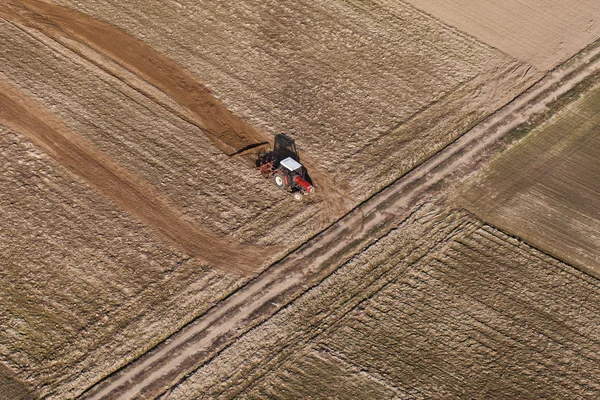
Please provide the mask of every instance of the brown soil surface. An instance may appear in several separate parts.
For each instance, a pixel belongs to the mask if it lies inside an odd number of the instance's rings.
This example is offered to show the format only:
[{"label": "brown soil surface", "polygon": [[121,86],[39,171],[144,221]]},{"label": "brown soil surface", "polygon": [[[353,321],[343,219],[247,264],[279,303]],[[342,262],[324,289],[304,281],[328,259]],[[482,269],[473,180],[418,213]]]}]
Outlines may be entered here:
[{"label": "brown soil surface", "polygon": [[598,304],[600,282],[463,213],[448,212],[426,204],[399,227],[265,323],[247,334],[162,399],[215,398],[301,398],[326,393],[346,398],[469,398],[481,396],[488,398],[597,398],[600,388],[595,377],[598,373],[598,350],[600,346]]},{"label": "brown soil surface", "polygon": [[[566,71],[559,71],[527,97],[512,99],[543,76],[540,72],[402,2],[350,0],[242,0],[233,6],[203,0],[57,1],[8,0],[0,4],[0,42],[2,46],[2,75],[15,90],[2,95],[13,112],[1,127],[2,180],[0,245],[9,262],[3,270],[1,319],[9,322],[0,340],[1,357],[44,398],[59,398],[101,394],[150,397],[191,374],[172,394],[191,397],[206,393],[229,395],[237,390],[229,382],[251,377],[238,388],[248,387],[273,362],[282,364],[288,354],[272,340],[286,342],[288,328],[302,333],[302,319],[280,320],[281,311],[295,308],[294,298],[317,320],[330,311],[345,316],[356,301],[372,294],[398,264],[374,259],[379,255],[411,264],[455,235],[468,235],[481,224],[462,213],[446,214],[430,207],[413,208],[433,191],[472,172],[488,146],[499,141],[511,125],[527,119],[533,110],[527,107],[542,92],[559,93]],[[248,169],[249,158],[228,155],[269,138],[268,133],[288,132],[301,150],[301,158],[317,184],[317,195],[299,203],[272,187]],[[206,252],[195,242],[206,233],[216,241],[282,250],[305,244],[251,281],[212,269],[181,252]],[[347,385],[374,394],[395,392],[391,385],[334,354],[314,347],[300,358],[298,375],[312,362],[337,376],[356,375]],[[408,172],[406,176],[308,242],[322,227]],[[304,294],[324,281],[332,297],[312,303]],[[29,133],[33,142],[64,163],[68,170],[36,149],[19,131]],[[166,245],[131,216],[143,221],[179,247]],[[367,272],[346,260],[364,256],[374,269]],[[509,101],[511,105],[471,131],[471,127]],[[284,330],[261,330],[273,321],[284,325]],[[165,227],[172,216],[187,229]],[[40,131],[56,134],[51,142],[40,135]],[[374,253],[361,250],[383,241]],[[108,375],[140,356],[119,374]],[[358,273],[346,276],[342,264]],[[235,261],[240,254],[236,250],[227,254]],[[387,240],[388,232],[402,244]],[[26,110],[12,99],[26,102]],[[105,192],[88,187],[90,182]]]},{"label": "brown soil surface", "polygon": [[[458,140],[385,190],[378,194],[296,251],[270,268],[221,304],[142,358],[90,390],[85,397],[90,399],[132,397],[141,393],[145,396],[154,396],[181,379],[185,381],[190,372],[226,348],[244,331],[264,321],[309,287],[315,285],[339,267],[346,259],[361,253],[363,246],[380,241],[382,234],[395,227],[398,221],[408,216],[409,223],[401,223],[402,228],[412,232],[412,224],[419,223],[413,220],[411,205],[420,202],[431,189],[455,185],[457,180],[465,179],[482,160],[490,157],[489,148],[495,148],[514,127],[543,111],[545,106],[560,93],[564,93],[578,84],[600,67],[600,61],[597,57],[600,47],[579,56],[572,64],[555,71],[513,102],[471,130]],[[438,238],[422,233],[422,238],[431,242],[418,245],[426,248],[438,242]]]},{"label": "brown soil surface", "polygon": [[541,70],[550,70],[576,53],[582,48],[600,38],[600,1],[572,0],[567,2],[559,0],[506,0],[502,1],[488,0],[456,0],[450,1],[428,0],[407,0],[414,6],[500,50]]},{"label": "brown soil surface", "polygon": [[192,225],[184,219],[180,212],[172,207],[152,186],[134,176],[100,152],[89,143],[71,131],[36,102],[23,96],[8,82],[0,80],[0,122],[17,130],[50,155],[58,162],[96,187],[123,209],[130,212],[174,245],[180,248],[186,253],[205,261],[210,265],[235,273],[250,274],[256,272],[269,255],[267,251],[238,244]]},{"label": "brown soil surface", "polygon": [[462,191],[463,203],[483,219],[596,276],[600,277],[600,206],[600,191],[600,87],[596,86],[583,94],[581,98],[535,130],[516,146],[502,155],[472,180]]}]

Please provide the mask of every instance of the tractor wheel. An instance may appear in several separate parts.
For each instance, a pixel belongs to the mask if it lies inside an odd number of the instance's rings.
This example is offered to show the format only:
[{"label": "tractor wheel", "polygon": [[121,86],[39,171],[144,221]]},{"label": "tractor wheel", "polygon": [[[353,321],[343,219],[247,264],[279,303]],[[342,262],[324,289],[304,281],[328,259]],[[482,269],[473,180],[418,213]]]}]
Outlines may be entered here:
[{"label": "tractor wheel", "polygon": [[285,186],[285,180],[284,176],[280,173],[277,172],[273,174],[273,182],[276,187],[283,189]]},{"label": "tractor wheel", "polygon": [[304,195],[301,192],[297,191],[296,193],[295,191],[293,195],[295,200],[299,201],[303,200]]}]

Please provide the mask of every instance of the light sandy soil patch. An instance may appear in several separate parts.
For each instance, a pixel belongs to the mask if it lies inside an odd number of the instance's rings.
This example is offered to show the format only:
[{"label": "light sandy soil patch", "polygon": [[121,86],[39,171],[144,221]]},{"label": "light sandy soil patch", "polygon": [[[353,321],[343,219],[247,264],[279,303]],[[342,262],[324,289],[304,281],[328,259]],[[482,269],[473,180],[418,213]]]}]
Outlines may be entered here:
[{"label": "light sandy soil patch", "polygon": [[597,397],[600,387],[595,377],[598,373],[600,282],[461,212],[449,212],[425,205],[403,225],[340,269],[323,283],[312,289],[266,323],[252,331],[162,399],[302,398],[314,393],[315,383],[325,393],[346,393],[349,388],[365,388],[365,392],[356,391],[352,398],[470,398],[480,396],[491,398],[528,398]]},{"label": "light sandy soil patch", "polygon": [[583,94],[580,99],[537,128],[516,146],[500,156],[488,167],[479,173],[461,192],[464,204],[483,219],[600,278],[600,148],[600,86],[596,86]]},{"label": "light sandy soil patch", "polygon": [[516,58],[528,63],[541,70],[549,70],[578,52],[583,48],[600,37],[600,2],[585,0],[524,0],[407,0],[406,1],[443,21]]},{"label": "light sandy soil patch", "polygon": [[18,133],[0,126],[0,277],[0,357],[22,380],[26,380],[40,397],[70,398],[98,379],[149,348],[239,286],[243,279],[205,266],[168,246],[132,216],[125,213],[100,192],[89,187],[85,181],[58,164]]}]

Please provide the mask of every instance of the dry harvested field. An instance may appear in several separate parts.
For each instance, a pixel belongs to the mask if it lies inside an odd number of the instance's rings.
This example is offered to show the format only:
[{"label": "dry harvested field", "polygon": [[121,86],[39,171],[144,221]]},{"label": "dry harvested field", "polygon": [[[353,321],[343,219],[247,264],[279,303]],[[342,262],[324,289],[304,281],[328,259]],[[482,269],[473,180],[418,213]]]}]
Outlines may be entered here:
[{"label": "dry harvested field", "polygon": [[582,48],[600,38],[600,1],[572,0],[568,1],[556,0],[505,0],[501,1],[489,0],[407,0],[410,4],[498,49],[543,71],[551,69],[580,51]]},{"label": "dry harvested field", "polygon": [[164,244],[133,217],[125,213],[66,169],[58,165],[19,134],[5,128],[0,128],[0,175],[2,179],[0,206],[3,215],[0,236],[0,252],[2,260],[0,287],[2,332],[0,339],[1,360],[17,372],[19,377],[30,382],[40,396],[60,389],[58,397],[69,397],[156,342],[216,300],[237,287],[242,281],[241,277],[209,268]]},{"label": "dry harvested field", "polygon": [[558,113],[551,119],[534,130],[520,143],[497,158],[493,163],[478,174],[461,192],[464,204],[484,220],[533,244],[543,250],[600,278],[600,86],[595,86],[583,94],[581,98]]},{"label": "dry harvested field", "polygon": [[224,398],[338,398],[388,399],[392,398],[596,398],[600,390],[598,383],[600,339],[599,281],[483,223],[463,212],[450,212],[426,203],[401,225],[260,327],[254,329],[161,399]]},{"label": "dry harvested field", "polygon": [[[596,346],[594,305],[596,281],[463,212],[421,200],[406,219],[390,211],[396,195],[373,202],[367,222],[357,212],[330,230],[340,249],[350,248],[354,237],[392,230],[339,268],[320,266],[339,248],[315,248],[306,262],[294,253],[288,259],[299,272],[284,271],[269,282],[272,263],[420,164],[543,77],[547,66],[530,54],[529,59],[401,1],[371,0],[244,0],[234,3],[198,0],[138,1],[4,0],[0,5],[0,389],[14,398],[74,399],[196,318],[214,312],[241,291],[264,280],[291,305],[272,303],[274,316],[249,331],[166,394],[165,398],[318,396],[322,390],[343,399],[359,391],[364,398],[452,396],[462,393],[518,394],[521,387],[545,397],[569,387],[582,395],[599,390],[593,381]],[[295,140],[318,192],[299,203],[253,173],[253,154],[244,152],[284,131]],[[391,344],[376,326],[387,324],[401,345],[396,356],[414,357],[410,368],[396,366],[393,354],[378,361],[376,349]],[[560,62],[594,39],[597,27],[592,24],[588,35],[574,35],[567,52],[556,55],[552,62]],[[580,3],[564,25],[579,23],[580,11],[595,14],[597,7]],[[486,365],[490,377],[459,386],[448,375],[464,379],[482,371]],[[592,302],[569,314],[563,303],[585,297]],[[533,278],[521,292],[510,281],[524,274]],[[248,311],[269,294],[257,289],[249,299]],[[236,307],[225,327],[247,321]],[[559,348],[533,336],[536,331],[563,344]],[[533,381],[533,371],[549,370],[546,381]],[[574,377],[564,365],[587,372]],[[559,38],[569,36],[568,29],[556,28]],[[285,288],[306,290],[300,297]],[[438,374],[422,368],[437,364]],[[362,333],[352,340],[347,333],[354,330]],[[378,312],[388,305],[389,319]],[[305,277],[315,287],[302,287]],[[483,336],[468,336],[476,328]],[[323,270],[332,274],[321,282]]]},{"label": "dry harvested field", "polygon": [[[296,139],[298,146],[315,164],[315,170],[327,171],[352,202],[368,197],[369,193],[392,181],[454,138],[479,119],[508,101],[541,76],[534,69],[444,25],[403,3],[392,5],[373,2],[343,2],[251,1],[236,3],[236,7],[214,2],[156,2],[63,1],[59,3],[114,25],[173,60],[196,76],[237,115],[270,134],[286,132]],[[124,133],[116,125],[111,130],[117,138],[100,141],[105,134],[86,127],[75,128],[118,161],[136,168],[164,184],[164,190],[181,199],[190,215],[201,220],[206,215],[206,203],[222,204],[218,198],[199,198],[202,188],[213,186],[209,180],[202,186],[186,187],[189,164],[165,167],[168,182],[140,151],[156,151],[156,145],[144,138],[149,132],[129,131],[127,136],[131,149],[114,144]],[[232,199],[217,210],[232,217],[221,229],[242,238],[271,243],[282,235],[265,235],[268,225],[283,226],[280,222],[298,214],[298,207],[271,199],[272,210],[254,210],[253,203],[238,212],[249,195],[223,188],[218,193],[229,192]],[[188,157],[198,170],[216,170],[222,182],[230,182],[233,168],[212,164],[210,154],[181,154],[182,148],[189,152],[200,152],[197,142],[171,150],[164,147],[160,161]],[[19,27],[42,24],[34,18],[40,11],[17,18],[13,16],[21,6],[14,5],[5,13]],[[154,129],[152,139],[188,140],[193,135]],[[111,44],[98,44],[72,33],[71,27],[66,38],[97,48]],[[314,208],[286,227],[313,221]],[[10,73],[16,82],[25,87],[32,77]],[[102,48],[100,52],[120,65],[126,65],[119,57]],[[240,187],[249,188],[248,178],[237,172]],[[9,1],[31,7],[34,1]],[[52,93],[48,88],[39,88],[37,92]],[[111,109],[124,101],[112,101]],[[133,115],[128,123],[139,120]],[[283,212],[288,218],[278,218]]]}]

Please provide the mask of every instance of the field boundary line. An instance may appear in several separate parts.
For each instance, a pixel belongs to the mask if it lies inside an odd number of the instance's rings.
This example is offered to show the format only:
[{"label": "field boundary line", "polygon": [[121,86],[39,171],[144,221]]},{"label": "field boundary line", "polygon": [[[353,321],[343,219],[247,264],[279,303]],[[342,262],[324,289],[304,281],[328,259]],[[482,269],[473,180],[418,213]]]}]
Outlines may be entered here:
[{"label": "field boundary line", "polygon": [[570,90],[600,68],[600,45],[595,44],[557,68],[520,95],[424,162],[356,207],[350,212],[271,266],[244,286],[155,348],[127,366],[87,389],[80,397],[88,399],[111,398],[131,398],[141,395],[152,398],[159,396],[221,350],[225,348],[250,329],[270,317],[308,287],[339,267],[345,261],[391,228],[416,204],[418,199],[440,190],[443,185],[466,178],[485,160],[493,154],[486,150],[493,147],[515,128],[528,121],[532,116],[542,112],[554,99]]}]

